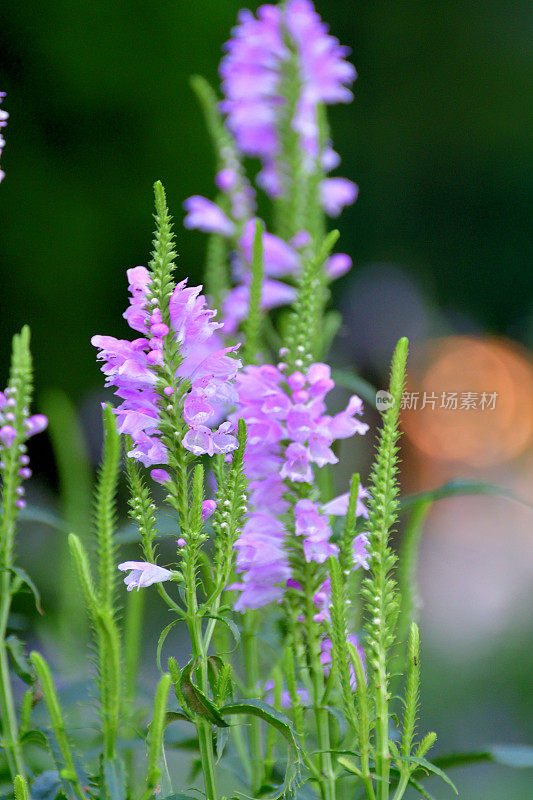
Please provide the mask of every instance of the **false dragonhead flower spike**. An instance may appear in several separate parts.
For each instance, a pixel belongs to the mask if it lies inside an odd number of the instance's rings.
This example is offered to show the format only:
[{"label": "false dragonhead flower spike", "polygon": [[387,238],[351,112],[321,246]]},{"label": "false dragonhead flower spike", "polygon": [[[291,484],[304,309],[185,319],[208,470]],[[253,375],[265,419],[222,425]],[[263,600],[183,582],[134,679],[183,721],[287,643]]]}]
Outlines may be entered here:
[{"label": "false dragonhead flower spike", "polygon": [[[330,34],[309,0],[290,0],[282,6],[262,5],[255,16],[249,11],[241,11],[220,66],[224,99],[220,107],[227,119],[227,124],[242,155],[259,158],[263,166],[257,181],[270,196],[282,196],[288,189],[283,160],[283,137],[281,129],[289,107],[283,88],[295,63],[298,88],[296,100],[292,103],[290,128],[298,137],[304,170],[308,173],[315,172],[318,162],[322,171],[327,172],[339,164],[339,157],[320,133],[320,106],[350,102],[352,95],[350,87],[356,77],[355,67],[345,59],[350,50],[340,45],[337,39]],[[336,178],[334,183],[325,182],[320,188],[323,207],[327,214],[337,216],[343,206],[355,201],[357,190],[352,181]]]}]

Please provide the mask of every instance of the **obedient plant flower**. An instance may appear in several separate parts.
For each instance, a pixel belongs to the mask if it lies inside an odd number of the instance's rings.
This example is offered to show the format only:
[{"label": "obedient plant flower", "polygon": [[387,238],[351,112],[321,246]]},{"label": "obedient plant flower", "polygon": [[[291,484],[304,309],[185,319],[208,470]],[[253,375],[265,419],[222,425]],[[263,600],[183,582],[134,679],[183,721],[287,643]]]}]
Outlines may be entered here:
[{"label": "obedient plant flower", "polygon": [[138,589],[148,587],[155,583],[163,582],[172,579],[173,575],[172,571],[158,566],[158,565],[147,562],[127,561],[118,565],[118,569],[124,572],[128,571],[130,573],[123,579],[128,591],[132,591],[134,588]]},{"label": "obedient plant flower", "polygon": [[[9,117],[8,112],[0,108],[0,130],[6,126],[8,117]],[[2,152],[5,145],[5,141],[2,134],[0,132],[0,158],[2,153]],[[2,181],[6,174],[0,169],[0,182]],[[5,92],[0,92],[0,104],[6,95]]]},{"label": "obedient plant flower", "polygon": [[[356,77],[355,68],[346,59],[349,49],[340,45],[337,39],[331,36],[309,0],[290,0],[282,6],[264,5],[259,8],[256,19],[250,11],[241,11],[220,67],[225,98],[221,106],[239,149],[245,155],[260,158],[262,165],[258,180],[263,189],[272,196],[283,195],[287,190],[282,135],[284,122],[297,137],[304,170],[309,173],[327,172],[341,161],[322,134],[320,122],[320,105],[351,102],[352,96],[349,88]],[[320,186],[324,208],[328,214],[337,215],[343,206],[354,201],[356,196],[356,186],[348,181],[329,183],[330,179],[324,179]]]},{"label": "obedient plant flower", "polygon": [[25,490],[21,482],[30,478],[32,473],[25,443],[29,438],[45,430],[48,424],[47,418],[43,414],[38,414],[29,416],[27,407],[20,408],[17,386],[13,385],[6,388],[4,392],[0,392],[0,470],[5,469],[5,451],[16,449],[15,457],[18,464],[18,472],[19,484],[16,489],[17,498],[16,507],[20,509],[24,508],[26,504],[24,498]]},{"label": "obedient plant flower", "polygon": [[[329,676],[330,671],[333,658],[333,645],[330,637],[324,637],[321,641],[320,661],[323,667],[325,676]],[[353,645],[357,651],[364,668],[365,664],[365,653],[356,634],[346,634],[346,641]],[[357,686],[357,681],[353,665],[350,661],[350,686],[354,692]]]},{"label": "obedient plant flower", "polygon": [[[148,466],[166,464],[168,460],[167,450],[160,437],[160,403],[176,391],[174,385],[159,386],[157,369],[163,366],[163,349],[170,336],[179,347],[179,363],[174,364],[173,382],[177,381],[183,401],[183,419],[186,427],[182,442],[183,446],[196,455],[221,453],[226,455],[238,446],[228,421],[218,425],[228,404],[237,399],[233,383],[241,362],[232,355],[239,347],[222,347],[216,331],[222,325],[212,320],[216,312],[208,308],[200,287],[187,287],[185,279],[174,287],[169,302],[169,325],[163,322],[162,314],[151,294],[151,276],[145,267],[137,267],[127,271],[131,295],[130,304],[124,315],[130,327],[143,335],[131,341],[116,339],[110,336],[92,336],[92,344],[99,349],[98,357],[103,363],[102,370],[106,378],[106,385],[116,387],[115,395],[123,401],[116,410],[120,433],[129,434],[136,446],[127,454]],[[156,469],[151,477],[163,484],[170,479],[166,470]]]},{"label": "obedient plant flower", "polygon": [[[248,11],[242,11],[221,63],[220,71],[225,99],[218,105],[224,116],[214,134],[220,168],[215,179],[219,194],[216,203],[199,196],[189,197],[184,204],[187,213],[183,225],[224,237],[232,266],[232,283],[236,285],[228,290],[227,279],[221,299],[225,334],[234,337],[248,312],[250,298],[252,247],[256,226],[254,192],[244,173],[241,160],[248,156],[259,157],[263,166],[257,182],[272,198],[286,200],[287,208],[278,209],[276,235],[265,231],[263,235],[263,274],[259,308],[264,312],[291,304],[295,299],[295,286],[304,261],[312,255],[312,241],[323,234],[323,213],[337,217],[346,205],[353,203],[357,195],[357,185],[344,178],[324,176],[341,161],[328,142],[326,119],[321,119],[323,106],[352,99],[349,87],[356,76],[355,69],[345,58],[349,51],[330,35],[309,0],[292,0],[282,6],[262,5],[256,18]],[[351,259],[346,254],[334,254],[323,266],[326,283],[342,276],[351,268]],[[204,85],[199,93],[205,103],[207,90]],[[217,110],[211,107],[207,114],[211,121]],[[289,196],[292,191],[299,195],[293,202]]]},{"label": "obedient plant flower", "polygon": [[[237,377],[239,408],[237,414],[246,421],[248,435],[244,469],[249,480],[249,499],[252,510],[236,543],[237,568],[242,581],[231,586],[242,593],[236,604],[235,609],[258,608],[282,597],[291,574],[286,550],[287,530],[284,520],[290,505],[285,495],[290,485],[314,485],[315,477],[314,469],[337,463],[338,459],[332,449],[333,441],[367,432],[368,426],[356,418],[362,413],[362,402],[356,395],[351,397],[345,410],[333,416],[326,414],[325,398],[334,386],[330,369],[326,364],[316,363],[310,365],[306,372],[295,372],[286,378],[282,365],[247,366]],[[294,505],[295,536],[301,536],[306,561],[321,564],[338,551],[332,542],[327,507],[322,509],[310,499],[302,498]],[[366,514],[365,506],[359,502],[358,513]]]}]

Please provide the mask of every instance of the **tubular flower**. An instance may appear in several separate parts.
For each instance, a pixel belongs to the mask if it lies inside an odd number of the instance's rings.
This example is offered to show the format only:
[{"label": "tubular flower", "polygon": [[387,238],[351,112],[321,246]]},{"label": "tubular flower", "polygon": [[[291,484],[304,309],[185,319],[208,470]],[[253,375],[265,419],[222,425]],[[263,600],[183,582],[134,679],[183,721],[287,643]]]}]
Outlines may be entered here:
[{"label": "tubular flower", "polygon": [[[216,312],[207,307],[200,287],[187,287],[185,280],[175,286],[169,301],[170,328],[163,322],[161,312],[150,299],[150,274],[145,267],[137,267],[127,271],[131,296],[129,306],[124,315],[130,327],[143,335],[131,341],[100,335],[92,337],[91,342],[99,350],[97,358],[103,362],[102,371],[106,377],[106,385],[116,387],[115,395],[123,401],[116,410],[119,433],[130,434],[135,446],[128,454],[148,467],[167,463],[167,451],[160,439],[159,422],[159,403],[174,392],[174,386],[162,386],[156,369],[163,365],[163,350],[165,338],[171,336],[179,346],[180,361],[175,367],[175,377],[183,394],[183,414],[185,433],[182,442],[184,447],[197,455],[232,452],[238,445],[227,421],[213,429],[224,414],[228,403],[234,402],[237,398],[233,383],[242,362],[232,356],[237,347],[222,348],[220,338],[215,331],[222,326],[212,320]],[[165,483],[168,475],[164,470],[153,470],[155,481]]]},{"label": "tubular flower", "polygon": [[[356,418],[362,411],[362,401],[354,395],[345,410],[334,416],[326,414],[325,397],[334,386],[328,365],[316,363],[309,366],[307,373],[298,372],[286,377],[280,368],[272,365],[248,366],[238,375],[236,383],[239,399],[237,416],[242,416],[247,426],[247,445],[245,453],[245,470],[249,483],[249,505],[253,509],[235,546],[237,550],[237,569],[242,581],[230,587],[242,591],[236,609],[257,608],[282,598],[287,580],[292,577],[285,547],[288,534],[283,518],[289,510],[289,504],[284,498],[288,482],[314,484],[314,469],[338,461],[331,448],[334,440],[365,433],[368,426]],[[295,535],[302,537],[305,560],[323,563],[338,550],[331,540],[327,506],[322,510],[310,500],[297,501],[293,511]],[[361,502],[358,513],[367,511]]]},{"label": "tubular flower", "polygon": [[[30,478],[32,474],[29,464],[30,460],[27,454],[25,442],[31,437],[45,430],[48,424],[47,418],[41,414],[27,416],[27,410],[24,411],[23,428],[17,428],[17,421],[16,414],[17,402],[16,389],[12,387],[7,387],[4,392],[0,392],[0,471],[4,469],[5,463],[2,459],[3,451],[8,450],[14,446],[17,448],[18,476],[22,481]],[[24,497],[26,489],[20,484],[17,488],[16,508],[22,509],[27,505]]]},{"label": "tubular flower", "polygon": [[[293,64],[297,69],[298,91],[290,122],[291,129],[298,135],[304,168],[310,173],[331,170],[341,161],[329,144],[322,145],[319,124],[319,106],[351,101],[352,95],[349,88],[357,76],[353,65],[346,60],[349,50],[330,34],[309,0],[290,0],[283,6],[261,5],[255,18],[248,10],[240,11],[237,26],[233,29],[220,69],[225,98],[220,107],[227,116],[227,124],[241,152],[245,155],[259,158],[263,164],[258,180],[263,189],[272,196],[283,194],[285,189],[280,159],[282,147],[280,137],[280,118],[287,113],[287,99],[282,92],[282,84]],[[347,181],[342,185],[333,185],[321,190],[325,213],[336,215],[341,208],[355,199],[355,185]],[[352,191],[346,191],[348,182]]]},{"label": "tubular flower", "polygon": [[155,583],[163,582],[172,578],[173,574],[171,571],[149,562],[126,561],[118,565],[118,569],[122,571],[129,571],[129,574],[123,579],[128,591],[132,591],[135,587],[136,589],[145,588]]}]

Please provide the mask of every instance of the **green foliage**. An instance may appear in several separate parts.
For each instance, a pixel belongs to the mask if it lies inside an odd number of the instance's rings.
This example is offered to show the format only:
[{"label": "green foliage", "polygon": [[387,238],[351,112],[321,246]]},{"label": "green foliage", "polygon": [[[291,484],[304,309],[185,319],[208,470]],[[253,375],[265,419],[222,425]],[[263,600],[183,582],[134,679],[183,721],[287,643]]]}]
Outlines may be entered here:
[{"label": "green foliage", "polygon": [[39,595],[35,586],[27,574],[14,564],[15,535],[18,512],[17,501],[22,481],[19,471],[19,459],[21,452],[26,453],[26,438],[25,421],[28,415],[32,396],[32,385],[33,377],[29,327],[24,327],[21,332],[13,337],[10,375],[6,395],[15,402],[11,410],[14,418],[11,424],[15,431],[13,441],[2,448],[2,458],[0,468],[2,483],[0,514],[0,702],[2,743],[12,781],[19,775],[24,779],[25,769],[9,669],[8,649],[17,668],[22,667],[20,649],[12,640],[9,648],[6,639],[7,629],[13,595],[25,585],[30,587],[36,599],[36,605],[40,608]]},{"label": "green foliage", "polygon": [[341,572],[348,576],[353,570],[353,543],[355,534],[357,515],[357,506],[360,483],[359,474],[354,474],[351,480],[348,507],[339,545],[339,561]]},{"label": "green foliage", "polygon": [[[158,530],[155,512],[155,507],[150,493],[137,462],[131,458],[126,458],[125,463],[129,489],[129,497],[130,517],[136,525],[139,533],[144,555],[147,562],[155,563],[156,557],[154,543],[158,536]],[[130,438],[126,445],[127,451],[134,446]]]},{"label": "green foliage", "polygon": [[102,724],[105,757],[111,761],[115,757],[121,705],[121,645],[114,599],[116,580],[116,529],[115,506],[120,464],[121,447],[111,406],[106,406],[103,413],[104,425],[104,445],[102,462],[95,490],[95,528],[98,552],[98,586],[94,581],[87,552],[77,536],[70,534],[69,542],[96,639],[96,657],[95,662],[99,695],[99,708]]},{"label": "green foliage", "polygon": [[92,472],[83,432],[73,403],[64,392],[49,390],[42,399],[43,410],[49,421],[49,433],[54,453],[55,464],[58,472],[61,503],[61,530],[62,536],[58,537],[58,551],[57,556],[60,574],[57,582],[59,595],[58,621],[61,626],[59,635],[72,646],[73,639],[83,640],[87,634],[87,626],[83,611],[82,600],[76,584],[70,562],[67,537],[69,532],[73,532],[84,542],[88,543],[91,526],[92,514]]},{"label": "green foliage", "polygon": [[356,734],[358,729],[358,724],[355,712],[350,677],[350,659],[346,657],[346,647],[347,625],[345,614],[345,610],[347,606],[343,579],[339,562],[335,557],[331,556],[329,561],[331,588],[331,637],[333,646],[334,668],[339,680],[345,718]]},{"label": "green foliage", "polygon": [[397,559],[390,546],[389,537],[396,519],[398,488],[397,476],[399,464],[398,451],[398,418],[404,383],[407,354],[407,339],[400,339],[392,360],[390,387],[391,403],[383,416],[383,424],[379,434],[376,457],[370,481],[369,521],[369,574],[365,579],[362,592],[365,600],[367,614],[366,625],[368,634],[366,650],[374,692],[376,723],[376,773],[382,780],[377,783],[377,796],[379,800],[387,800],[389,793],[388,783],[390,764],[388,727],[389,721],[389,656],[391,648],[395,641],[398,610],[398,599],[396,583],[391,573]]},{"label": "green foliage", "polygon": [[168,696],[171,684],[171,677],[167,672],[160,677],[154,701],[152,721],[150,727],[148,741],[148,756],[146,778],[146,789],[141,800],[148,800],[154,791],[160,778],[161,772],[159,764],[163,749],[163,744],[166,712]]},{"label": "green foliage", "polygon": [[298,738],[290,721],[286,716],[267,704],[257,699],[246,699],[223,705],[219,710],[222,716],[246,715],[259,718],[280,733],[285,739],[288,745],[288,755],[283,784],[275,795],[276,798],[287,797],[292,797],[300,777],[301,759],[301,750]]},{"label": "green foliage", "polygon": [[250,296],[247,317],[244,323],[244,362],[248,364],[255,362],[261,342],[261,304],[263,277],[263,239],[264,227],[261,221],[257,219],[254,237],[251,267],[251,273]]},{"label": "green foliage", "polygon": [[25,778],[21,775],[17,775],[14,782],[14,788],[15,800],[29,800],[30,796],[28,786]]},{"label": "green foliage", "polygon": [[161,182],[157,181],[154,185],[155,205],[155,213],[154,217],[156,224],[154,237],[152,258],[149,264],[149,269],[153,282],[150,288],[153,296],[157,301],[158,305],[162,312],[164,323],[169,324],[168,302],[173,288],[173,272],[175,268],[174,261],[177,255],[174,245],[174,238],[172,220],[167,208],[165,192]]},{"label": "green foliage", "polygon": [[234,559],[234,551],[233,546],[239,534],[244,514],[246,510],[247,494],[247,481],[245,476],[243,463],[246,444],[246,426],[242,418],[238,424],[237,436],[238,448],[234,453],[231,465],[225,472],[219,472],[219,478],[217,490],[216,509],[212,518],[212,526],[216,535],[215,542],[215,593],[211,600],[218,598],[226,586],[233,569]]},{"label": "green foliage", "polygon": [[288,366],[288,374],[297,371],[305,371],[312,362],[317,360],[318,354],[322,352],[322,318],[323,310],[326,300],[326,293],[323,266],[330,254],[339,236],[338,231],[332,231],[319,243],[314,253],[306,256],[301,270],[298,277],[297,296],[290,313],[286,338],[287,353],[285,360]]},{"label": "green foliage", "polygon": [[38,677],[45,702],[50,716],[52,728],[63,763],[60,775],[64,783],[71,787],[78,800],[85,800],[85,796],[75,764],[71,748],[65,728],[63,716],[55,688],[48,665],[41,655],[35,651],[29,656]]},{"label": "green foliage", "polygon": [[95,523],[98,552],[98,571],[99,579],[98,596],[99,602],[113,620],[116,616],[115,601],[117,577],[116,558],[117,547],[115,538],[116,528],[116,496],[120,471],[121,451],[121,442],[116,425],[116,419],[111,406],[107,404],[103,411],[104,441],[102,461],[96,486],[95,499]]},{"label": "green foliage", "polygon": [[18,473],[19,469],[18,460],[21,450],[25,450],[25,441],[27,437],[24,424],[31,403],[33,382],[32,360],[29,347],[30,341],[30,329],[26,326],[13,337],[11,367],[7,392],[9,396],[15,399],[15,405],[12,410],[14,418],[11,424],[16,433],[11,445],[2,449],[2,466],[0,470],[2,481],[2,490],[0,520],[0,566],[5,570],[12,566],[15,531],[15,524],[18,512],[16,505],[17,489],[22,485],[22,479]]}]

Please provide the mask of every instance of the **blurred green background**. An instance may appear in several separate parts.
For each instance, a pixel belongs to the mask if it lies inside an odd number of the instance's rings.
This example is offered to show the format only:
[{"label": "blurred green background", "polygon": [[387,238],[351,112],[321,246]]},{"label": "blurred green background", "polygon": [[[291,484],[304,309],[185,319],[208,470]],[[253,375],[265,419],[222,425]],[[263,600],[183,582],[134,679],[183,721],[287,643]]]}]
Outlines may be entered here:
[{"label": "blurred green background", "polygon": [[[26,321],[32,328],[38,398],[49,387],[60,387],[85,411],[102,384],[89,339],[94,332],[125,336],[126,268],[147,262],[152,232],[152,183],[161,178],[177,223],[180,274],[201,281],[205,237],[181,228],[183,200],[194,192],[211,196],[214,160],[201,115],[187,80],[197,72],[215,83],[221,50],[241,3],[234,0],[92,0],[22,0],[2,3],[0,10],[0,88],[9,94],[2,105],[10,114],[2,165],[7,175],[0,189],[1,373],[8,372],[8,339]],[[504,335],[527,346],[533,340],[532,199],[533,157],[531,133],[531,5],[522,0],[365,2],[318,0],[317,8],[343,43],[350,45],[359,76],[353,105],[334,108],[331,114],[335,145],[344,160],[340,173],[358,181],[360,199],[339,221],[342,249],[352,255],[356,269],[336,287],[354,340],[339,339],[337,359],[358,363],[370,379],[379,379],[393,339],[405,332],[419,341],[443,331]],[[512,622],[506,616],[471,644],[466,635],[456,645],[449,629],[442,635],[427,615],[426,696],[425,723],[441,733],[440,750],[481,745],[496,741],[533,742],[533,706],[530,595],[521,593]],[[459,774],[461,797],[483,800],[533,797],[533,774],[479,767]],[[371,276],[377,311],[370,319],[350,318]],[[36,466],[49,477],[40,490],[49,502],[54,483],[47,446],[35,444]],[[530,564],[533,552],[530,516],[520,520],[525,557]],[[521,478],[532,473],[530,460],[519,469]]]}]

